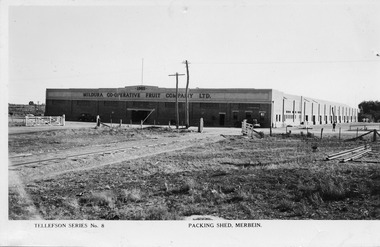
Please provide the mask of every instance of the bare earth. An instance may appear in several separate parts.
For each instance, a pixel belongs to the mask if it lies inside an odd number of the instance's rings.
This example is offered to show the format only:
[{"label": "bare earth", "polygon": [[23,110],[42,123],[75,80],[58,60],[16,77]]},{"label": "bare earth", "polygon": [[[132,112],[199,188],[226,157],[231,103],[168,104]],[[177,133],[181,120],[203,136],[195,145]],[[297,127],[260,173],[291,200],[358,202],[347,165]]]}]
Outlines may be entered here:
[{"label": "bare earth", "polygon": [[[330,133],[319,139],[320,129],[314,130],[315,136],[300,135],[301,130],[293,130],[290,136],[283,135],[284,129],[275,130],[271,138],[266,129],[264,139],[243,137],[240,129],[207,129],[202,133],[197,133],[194,129],[177,131],[166,127],[154,127],[141,129],[124,126],[111,128],[104,127],[95,129],[93,125],[84,125],[50,129],[9,129],[9,219],[54,219],[159,220],[199,219],[204,214],[210,219],[380,219],[380,168],[379,141],[373,143],[368,139],[352,142],[343,142],[343,138],[354,137],[356,133],[344,131],[339,141],[336,133]],[[324,160],[328,154],[358,146],[364,143],[370,144],[373,150],[358,162],[341,163],[337,160],[329,161]]]}]

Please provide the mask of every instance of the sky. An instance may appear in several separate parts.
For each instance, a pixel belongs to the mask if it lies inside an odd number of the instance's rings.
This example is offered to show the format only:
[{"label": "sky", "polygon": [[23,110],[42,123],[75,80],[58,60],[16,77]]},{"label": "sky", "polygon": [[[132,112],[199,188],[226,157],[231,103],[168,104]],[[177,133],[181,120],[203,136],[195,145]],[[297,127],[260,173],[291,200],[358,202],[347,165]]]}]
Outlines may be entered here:
[{"label": "sky", "polygon": [[[370,0],[332,0],[280,1],[276,0],[256,1],[234,0],[152,1],[148,0],[132,1],[48,1],[49,5],[31,1],[23,1],[8,7],[8,63],[6,87],[8,94],[8,103],[26,104],[30,101],[44,103],[46,88],[116,88],[143,84],[171,88],[175,88],[175,78],[167,75],[177,73],[186,73],[185,60],[189,60],[190,88],[271,88],[292,94],[343,103],[355,107],[364,100],[380,100],[380,48],[380,1]],[[186,75],[179,78],[179,86],[184,88],[186,84]]]}]

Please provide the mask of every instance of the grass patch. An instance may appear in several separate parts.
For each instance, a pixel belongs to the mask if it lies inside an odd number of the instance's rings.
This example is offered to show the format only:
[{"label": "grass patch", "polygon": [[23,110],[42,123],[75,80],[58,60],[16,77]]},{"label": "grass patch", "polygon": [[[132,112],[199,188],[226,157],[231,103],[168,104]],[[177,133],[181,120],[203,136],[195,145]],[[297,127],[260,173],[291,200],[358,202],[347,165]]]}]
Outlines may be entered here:
[{"label": "grass patch", "polygon": [[[334,161],[325,161],[320,159],[326,154],[350,147],[357,144],[346,144],[326,138],[318,142],[318,152],[313,152],[311,147],[316,142],[293,136],[284,139],[280,136],[255,140],[240,138],[228,139],[215,143],[174,152],[126,162],[120,164],[87,171],[65,174],[55,179],[38,181],[38,189],[26,188],[45,219],[165,220],[176,220],[193,215],[213,215],[228,219],[244,220],[255,219],[318,219],[322,220],[333,219],[380,219],[380,211],[378,207],[380,200],[380,169],[377,164],[348,163],[343,165]],[[16,215],[28,214],[17,207],[17,197],[11,203]],[[240,165],[238,164],[266,164],[264,165]],[[87,185],[80,188],[77,183]]]}]

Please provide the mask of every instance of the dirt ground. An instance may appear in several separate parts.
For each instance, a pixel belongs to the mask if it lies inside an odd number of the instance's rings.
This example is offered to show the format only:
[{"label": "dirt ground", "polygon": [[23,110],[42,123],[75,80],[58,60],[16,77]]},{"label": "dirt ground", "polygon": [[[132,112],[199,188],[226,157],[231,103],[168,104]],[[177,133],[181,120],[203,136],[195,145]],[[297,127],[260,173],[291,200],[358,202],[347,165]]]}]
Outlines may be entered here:
[{"label": "dirt ground", "polygon": [[[372,143],[370,137],[357,141],[343,142],[344,138],[355,137],[355,132],[343,131],[340,140],[336,134],[327,133],[320,139],[320,129],[307,131],[294,129],[290,135],[285,135],[285,129],[273,129],[273,136],[268,135],[268,130],[263,130],[264,138],[241,136],[241,129],[205,129],[203,133],[198,133],[195,128],[179,131],[165,127],[149,127],[142,129],[135,127],[96,128],[92,125],[84,126],[34,130],[9,129],[9,219],[59,219],[80,220],[84,219],[129,220],[173,220],[194,219],[194,214],[210,218],[234,220],[241,219],[380,219],[380,148],[379,141]],[[337,160],[325,161],[326,155],[359,146],[365,143],[372,147],[372,151],[357,162],[341,163]]]}]

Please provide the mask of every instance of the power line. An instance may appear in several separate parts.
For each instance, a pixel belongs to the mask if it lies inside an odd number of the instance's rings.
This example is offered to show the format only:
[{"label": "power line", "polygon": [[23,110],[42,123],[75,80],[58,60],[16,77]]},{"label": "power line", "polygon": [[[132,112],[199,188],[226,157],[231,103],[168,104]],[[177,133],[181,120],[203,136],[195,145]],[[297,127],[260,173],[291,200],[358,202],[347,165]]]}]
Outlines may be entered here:
[{"label": "power line", "polygon": [[310,64],[314,64],[323,63],[327,64],[336,63],[351,63],[372,62],[380,62],[379,60],[326,60],[324,61],[268,61],[248,62],[192,62],[192,64],[199,65],[244,65],[265,64],[303,64],[301,63]]}]

